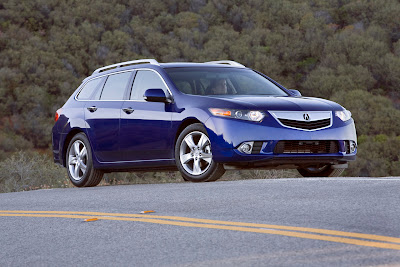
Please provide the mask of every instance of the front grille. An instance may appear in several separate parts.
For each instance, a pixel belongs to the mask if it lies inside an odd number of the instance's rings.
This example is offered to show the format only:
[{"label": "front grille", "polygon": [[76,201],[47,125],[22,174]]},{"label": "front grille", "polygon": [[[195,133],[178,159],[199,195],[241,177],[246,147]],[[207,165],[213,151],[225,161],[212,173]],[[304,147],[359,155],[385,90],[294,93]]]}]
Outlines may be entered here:
[{"label": "front grille", "polygon": [[344,143],[346,154],[350,154],[350,141],[344,141]]},{"label": "front grille", "polygon": [[279,121],[284,125],[290,127],[308,130],[313,130],[326,127],[329,126],[331,121],[330,118],[314,121],[301,121],[285,119],[280,118]]},{"label": "front grille", "polygon": [[261,150],[263,143],[264,142],[258,141],[257,141],[253,143],[252,154],[259,154]]},{"label": "front grille", "polygon": [[325,154],[338,153],[339,149],[338,142],[329,140],[313,141],[306,141],[290,140],[288,141],[279,141],[275,147],[274,153],[278,154],[295,153],[300,153],[321,154]]}]

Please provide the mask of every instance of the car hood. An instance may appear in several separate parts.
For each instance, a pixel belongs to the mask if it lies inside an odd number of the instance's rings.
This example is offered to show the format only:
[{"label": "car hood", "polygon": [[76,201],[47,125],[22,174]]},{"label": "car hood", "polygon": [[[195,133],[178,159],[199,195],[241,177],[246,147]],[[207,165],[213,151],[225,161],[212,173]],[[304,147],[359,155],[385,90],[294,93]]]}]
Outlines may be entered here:
[{"label": "car hood", "polygon": [[[306,97],[288,97],[254,96],[212,96],[212,98],[222,100],[221,102],[228,102],[231,104],[238,104],[239,106],[243,106],[250,109],[269,110],[301,111],[323,111],[342,110],[343,108],[338,104],[334,102],[327,100],[318,98]],[[223,106],[219,107],[223,109]]]}]

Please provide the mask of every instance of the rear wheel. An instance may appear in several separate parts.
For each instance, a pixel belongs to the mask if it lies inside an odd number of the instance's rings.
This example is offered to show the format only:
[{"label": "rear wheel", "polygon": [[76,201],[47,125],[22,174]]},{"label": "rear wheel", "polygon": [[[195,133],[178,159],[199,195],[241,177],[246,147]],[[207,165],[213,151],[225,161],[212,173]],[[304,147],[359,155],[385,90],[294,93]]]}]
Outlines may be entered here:
[{"label": "rear wheel", "polygon": [[206,130],[202,124],[199,123],[190,125],[182,131],[177,140],[175,147],[175,158],[177,166],[184,179],[193,182],[208,182],[217,180],[224,174],[225,170],[222,164],[216,163],[213,159],[211,149],[211,143],[208,137]]},{"label": "rear wheel", "polygon": [[298,171],[303,177],[337,177],[341,175],[344,171],[346,169],[341,168],[337,169],[333,169],[332,170],[331,165],[327,164],[329,165],[316,166],[304,168],[299,168]]},{"label": "rear wheel", "polygon": [[73,137],[68,147],[66,157],[67,155],[66,162],[68,174],[70,180],[75,186],[80,187],[88,187],[95,186],[99,184],[103,176],[103,172],[99,170],[93,169],[92,156],[90,144],[86,136],[82,133],[79,133]]}]

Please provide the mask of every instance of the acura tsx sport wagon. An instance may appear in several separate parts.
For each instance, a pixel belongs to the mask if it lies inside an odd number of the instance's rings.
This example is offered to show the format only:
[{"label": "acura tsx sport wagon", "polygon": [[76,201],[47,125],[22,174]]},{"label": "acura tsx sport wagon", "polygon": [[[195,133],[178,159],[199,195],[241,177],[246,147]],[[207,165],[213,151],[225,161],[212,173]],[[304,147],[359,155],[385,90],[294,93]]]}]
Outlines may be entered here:
[{"label": "acura tsx sport wagon", "polygon": [[327,100],[301,96],[300,91],[287,89],[265,75],[233,61],[217,61],[202,63],[159,63],[153,59],[124,62],[100,68],[84,80],[61,109],[57,110],[52,135],[54,161],[66,167],[70,179],[75,186],[96,186],[105,172],[122,171],[162,171],[179,170],[185,180],[194,182],[215,181],[223,175],[226,169],[268,168],[295,168],[305,177],[315,176],[322,177],[340,175],[348,166],[348,162],[356,159],[357,146],[355,126],[350,112],[338,104]]}]

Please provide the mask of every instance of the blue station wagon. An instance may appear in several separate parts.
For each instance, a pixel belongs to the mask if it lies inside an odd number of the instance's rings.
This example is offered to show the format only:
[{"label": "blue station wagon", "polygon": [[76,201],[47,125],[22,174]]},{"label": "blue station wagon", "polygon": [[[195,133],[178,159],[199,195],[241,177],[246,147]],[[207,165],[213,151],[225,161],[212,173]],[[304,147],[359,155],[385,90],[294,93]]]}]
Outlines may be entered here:
[{"label": "blue station wagon", "polygon": [[350,112],[338,104],[327,100],[301,96],[300,91],[287,89],[262,73],[248,68],[237,62],[225,60],[202,63],[159,63],[153,58],[120,63],[100,68],[84,80],[64,105],[56,113],[52,136],[54,161],[66,168],[71,182],[78,187],[96,186],[106,172],[123,171],[164,171],[179,170],[185,180],[195,182],[215,181],[222,176],[227,169],[245,169],[252,168],[269,169],[274,168],[297,169],[301,175],[323,177],[340,175],[356,157],[357,147],[355,125]]}]

